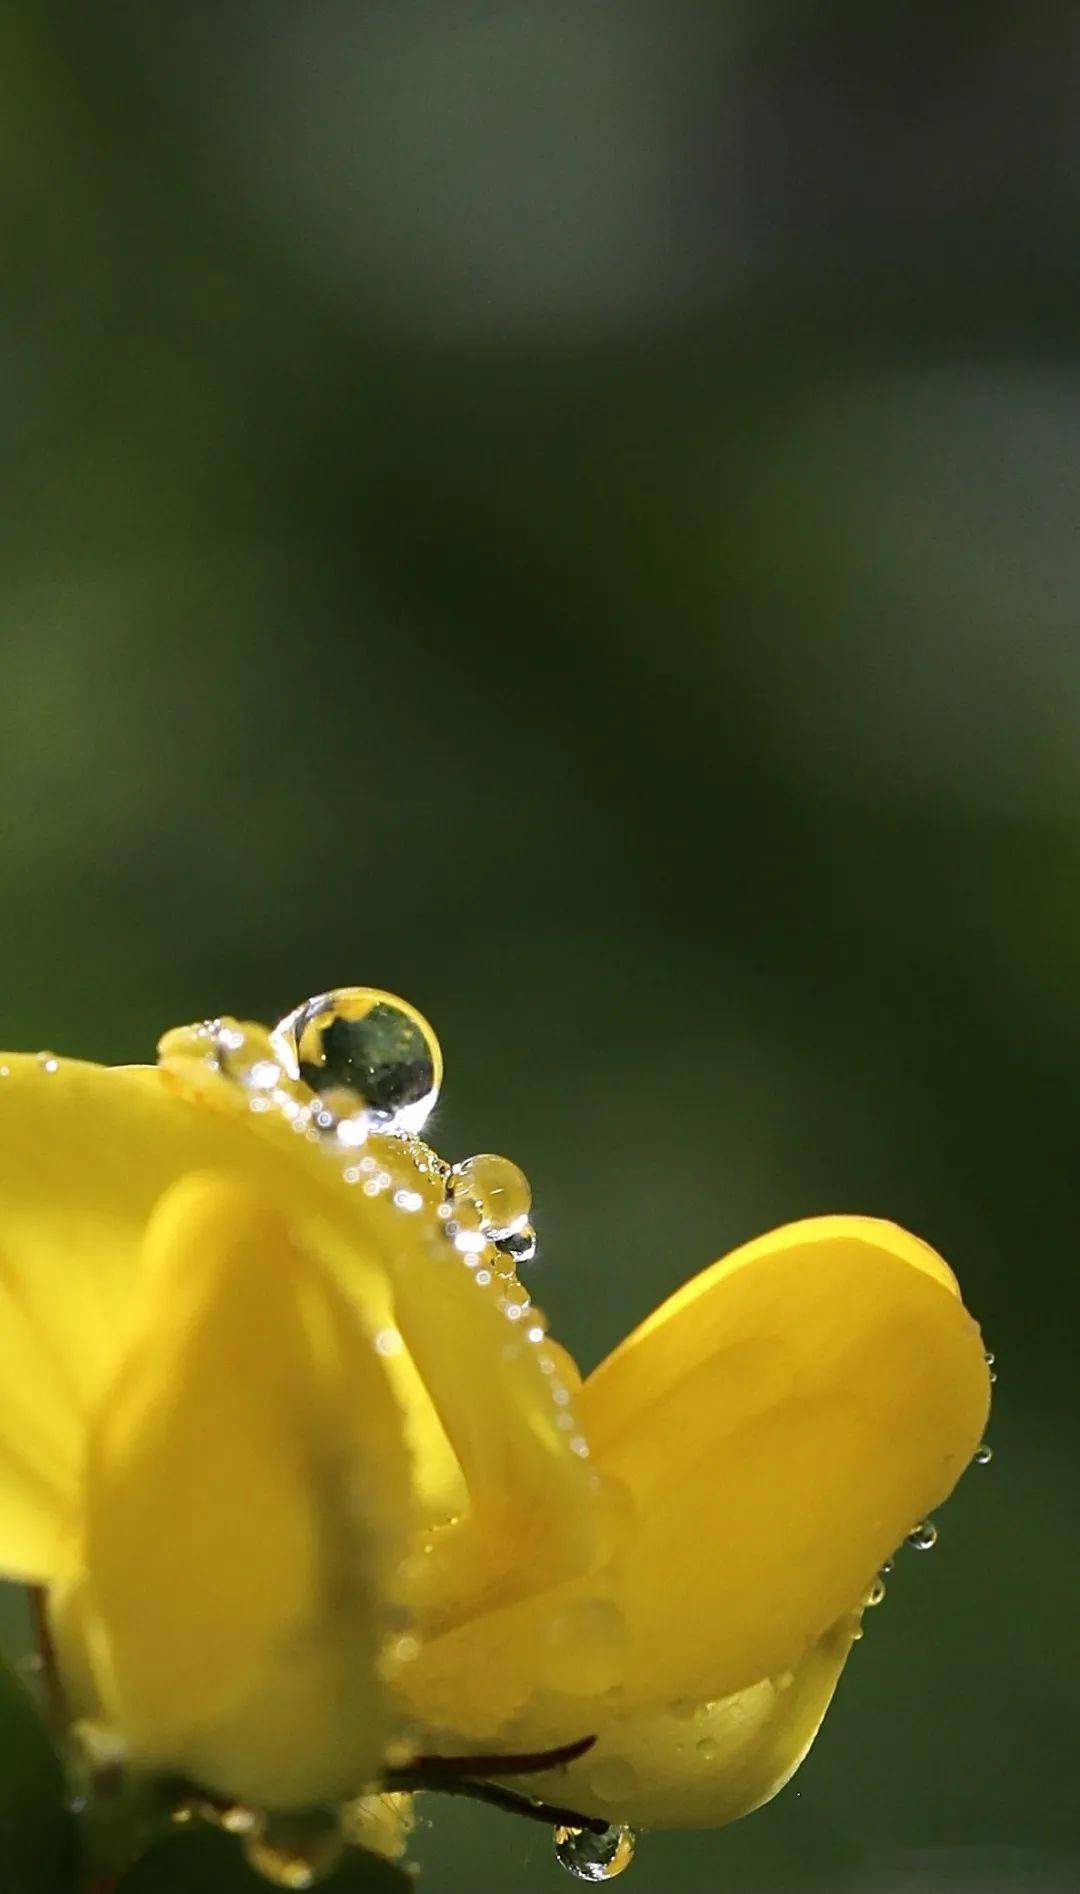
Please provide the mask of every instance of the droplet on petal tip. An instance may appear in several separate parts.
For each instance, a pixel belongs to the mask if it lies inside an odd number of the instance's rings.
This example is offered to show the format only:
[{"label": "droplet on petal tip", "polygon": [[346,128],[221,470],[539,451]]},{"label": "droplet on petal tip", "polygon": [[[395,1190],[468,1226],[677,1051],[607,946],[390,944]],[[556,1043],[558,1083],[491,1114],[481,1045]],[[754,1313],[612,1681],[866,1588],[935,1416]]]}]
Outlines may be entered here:
[{"label": "droplet on petal tip", "polygon": [[938,1539],[938,1528],[932,1520],[927,1519],[914,1526],[906,1537],[906,1544],[917,1551],[927,1551],[934,1547]]},{"label": "droplet on petal tip", "polygon": [[556,1827],[553,1834],[555,1856],[562,1867],[579,1880],[598,1883],[614,1880],[629,1867],[634,1857],[636,1842],[634,1831],[626,1825],[610,1826],[598,1835],[590,1830],[566,1826]]},{"label": "droplet on petal tip", "polygon": [[384,1132],[420,1132],[438,1098],[443,1066],[441,1049],[431,1026],[415,1008],[392,994],[368,987],[343,987],[309,999],[281,1020],[270,1037],[278,1053],[294,1060],[300,1076],[317,1094],[343,1087],[365,1109],[375,1127]]}]

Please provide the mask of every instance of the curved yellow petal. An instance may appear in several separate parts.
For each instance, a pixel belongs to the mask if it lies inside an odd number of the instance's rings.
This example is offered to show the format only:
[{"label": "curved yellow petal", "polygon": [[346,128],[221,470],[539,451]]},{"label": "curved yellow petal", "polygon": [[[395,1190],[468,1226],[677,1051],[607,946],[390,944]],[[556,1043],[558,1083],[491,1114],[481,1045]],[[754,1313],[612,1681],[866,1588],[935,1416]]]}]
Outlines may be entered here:
[{"label": "curved yellow petal", "polygon": [[95,1630],[89,1655],[106,1714],[139,1759],[262,1806],[302,1806],[354,1791],[378,1772],[387,1730],[386,1708],[376,1669],[394,1572],[407,1538],[409,1482],[400,1419],[378,1355],[331,1275],[298,1245],[286,1222],[245,1181],[218,1173],[188,1175],[165,1195],[149,1223],[131,1339],[91,1434],[85,1497],[85,1616]]},{"label": "curved yellow petal", "polygon": [[369,1194],[372,1179],[292,1129],[278,1111],[254,1112],[244,1091],[189,1058],[158,1068],[107,1069],[71,1061],[7,1055],[0,1073],[0,1571],[43,1580],[63,1567],[86,1430],[125,1344],[140,1245],[153,1207],[167,1187],[190,1171],[219,1168],[243,1177],[288,1219],[300,1242],[318,1254],[346,1288],[370,1333],[386,1336],[385,1368],[404,1411],[417,1493],[439,1542],[418,1589],[444,1617],[466,1614],[485,1596],[542,1586],[589,1555],[591,1526],[586,1467],[573,1449],[573,1417],[555,1403],[541,1348],[526,1342],[525,1292],[457,1255],[435,1218],[441,1192],[393,1137],[371,1140],[385,1186]]},{"label": "curved yellow petal", "polygon": [[684,1694],[728,1696],[796,1662],[801,1652],[859,1599],[876,1570],[911,1526],[951,1490],[981,1437],[988,1405],[988,1376],[978,1328],[962,1307],[951,1272],[931,1250],[891,1224],[870,1219],[836,1216],[790,1225],[738,1251],[683,1288],[622,1345],[584,1385],[581,1405],[597,1466],[626,1483],[639,1515],[632,1550],[620,1566],[612,1593],[627,1623],[629,1648],[624,1688],[631,1703],[660,1705]]},{"label": "curved yellow petal", "polygon": [[719,1700],[679,1703],[672,1708],[639,1715],[629,1712],[606,1719],[595,1747],[573,1765],[506,1784],[610,1822],[653,1827],[719,1827],[748,1814],[779,1792],[805,1757],[824,1717],[852,1643],[857,1617],[850,1613],[811,1645],[795,1667]]}]

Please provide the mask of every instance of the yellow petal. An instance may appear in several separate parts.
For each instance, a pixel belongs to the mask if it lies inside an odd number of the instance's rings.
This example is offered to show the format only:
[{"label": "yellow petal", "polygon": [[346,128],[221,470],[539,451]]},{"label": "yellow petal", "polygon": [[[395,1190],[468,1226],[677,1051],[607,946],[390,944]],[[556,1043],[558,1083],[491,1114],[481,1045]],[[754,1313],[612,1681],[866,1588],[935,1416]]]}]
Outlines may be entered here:
[{"label": "yellow petal", "polygon": [[91,1657],[107,1714],[141,1760],[262,1805],[305,1805],[353,1791],[377,1772],[387,1728],[375,1661],[385,1628],[386,1591],[407,1531],[408,1481],[399,1418],[377,1354],[329,1273],[299,1246],[282,1218],[241,1180],[214,1173],[188,1176],[164,1197],[149,1225],[133,1336],[92,1431],[86,1489],[86,1603],[98,1629]]},{"label": "yellow petal", "polygon": [[[125,1344],[140,1245],[152,1208],[169,1185],[190,1171],[219,1168],[243,1177],[287,1218],[299,1241],[319,1255],[346,1288],[370,1333],[404,1337],[405,1347],[383,1364],[405,1413],[417,1494],[432,1525],[458,1521],[440,1535],[428,1591],[444,1614],[466,1614],[486,1592],[540,1587],[589,1555],[591,1524],[586,1467],[570,1447],[574,1434],[543,1370],[543,1349],[529,1344],[506,1306],[521,1290],[466,1266],[435,1221],[439,1192],[394,1138],[372,1140],[392,1186],[374,1197],[342,1178],[342,1166],[273,1113],[250,1112],[244,1092],[187,1059],[169,1067],[110,1070],[64,1059],[48,1071],[33,1057],[9,1055],[0,1081],[0,1570],[14,1576],[44,1579],[63,1568],[87,1426]],[[422,1205],[413,1215],[393,1205],[398,1185]]]},{"label": "yellow petal", "polygon": [[806,1755],[822,1721],[851,1645],[856,1616],[848,1615],[806,1650],[796,1667],[725,1698],[642,1715],[614,1716],[605,1721],[597,1745],[577,1762],[556,1771],[508,1781],[506,1785],[613,1823],[658,1827],[718,1827],[759,1808],[785,1785]]},{"label": "yellow petal", "polygon": [[630,1652],[624,1683],[631,1702],[659,1705],[686,1694],[728,1696],[796,1662],[802,1651],[858,1600],[875,1571],[913,1524],[950,1492],[982,1435],[988,1404],[988,1378],[978,1329],[962,1307],[951,1272],[931,1250],[890,1223],[837,1216],[787,1226],[734,1253],[682,1289],[618,1349],[584,1385],[582,1406],[596,1466],[626,1483],[638,1511],[637,1531],[612,1593],[627,1622]]}]

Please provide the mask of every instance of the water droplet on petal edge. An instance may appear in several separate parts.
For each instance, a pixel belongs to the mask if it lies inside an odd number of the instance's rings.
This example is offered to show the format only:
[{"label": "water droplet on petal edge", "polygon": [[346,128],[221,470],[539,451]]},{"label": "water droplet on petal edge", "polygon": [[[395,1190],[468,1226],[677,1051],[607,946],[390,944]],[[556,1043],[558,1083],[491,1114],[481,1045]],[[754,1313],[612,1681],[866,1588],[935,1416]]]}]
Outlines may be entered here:
[{"label": "water droplet on petal edge", "polygon": [[906,1536],[906,1544],[916,1550],[925,1551],[932,1549],[937,1542],[938,1536],[938,1530],[935,1523],[931,1520],[927,1519],[915,1526]]},{"label": "water droplet on petal edge", "polygon": [[380,989],[350,987],[333,990],[304,1002],[278,1024],[271,1037],[283,1056],[294,1058],[303,1081],[318,1093],[344,1087],[368,1113],[376,1128],[384,1132],[420,1132],[437,1100],[442,1080],[442,1054],[434,1031],[420,1013],[408,1003]]}]

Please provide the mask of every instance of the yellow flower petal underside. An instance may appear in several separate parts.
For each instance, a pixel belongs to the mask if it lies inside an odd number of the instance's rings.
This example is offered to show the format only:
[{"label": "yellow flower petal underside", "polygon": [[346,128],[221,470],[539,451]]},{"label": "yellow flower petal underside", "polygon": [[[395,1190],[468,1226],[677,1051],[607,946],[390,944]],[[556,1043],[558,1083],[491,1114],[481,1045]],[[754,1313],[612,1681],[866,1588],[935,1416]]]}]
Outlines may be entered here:
[{"label": "yellow flower petal underside", "polygon": [[408,1533],[408,1473],[398,1413],[378,1355],[330,1273],[297,1245],[287,1225],[245,1182],[218,1174],[192,1174],[168,1191],[149,1222],[131,1339],[91,1437],[85,1497],[86,1602],[102,1629],[93,1658],[106,1714],[141,1759],[263,1806],[295,1806],[352,1790],[377,1774],[387,1731],[386,1708],[375,1665],[386,1628],[386,1599]]},{"label": "yellow flower petal underside", "polygon": [[625,1689],[632,1700],[660,1705],[678,1695],[726,1697],[794,1663],[805,1648],[856,1603],[877,1569],[915,1522],[950,1492],[981,1438],[988,1406],[988,1377],[979,1331],[960,1301],[951,1272],[931,1250],[891,1224],[858,1217],[829,1217],[791,1225],[744,1247],[687,1285],[623,1343],[584,1385],[581,1405],[597,1466],[626,1482],[639,1513],[632,1554],[621,1564],[615,1595],[630,1633]]},{"label": "yellow flower petal underside", "polygon": [[617,1713],[605,1720],[596,1746],[578,1761],[552,1774],[516,1779],[506,1785],[563,1802],[581,1814],[648,1827],[720,1827],[753,1811],[778,1793],[802,1762],[821,1724],[850,1649],[857,1618],[850,1613],[805,1652],[795,1667],[725,1698],[638,1715]]}]

